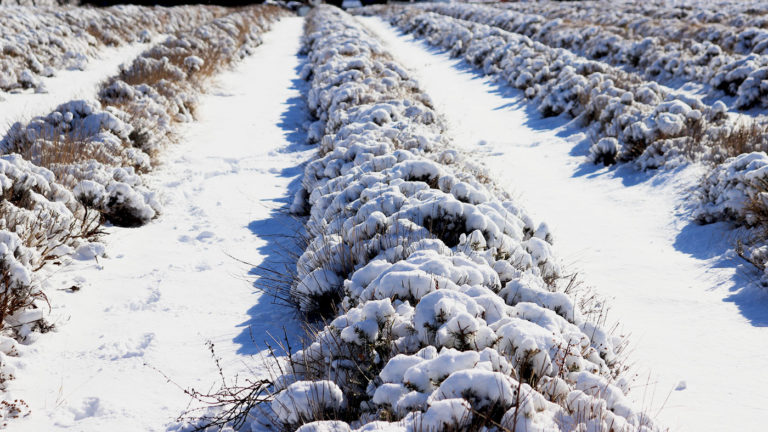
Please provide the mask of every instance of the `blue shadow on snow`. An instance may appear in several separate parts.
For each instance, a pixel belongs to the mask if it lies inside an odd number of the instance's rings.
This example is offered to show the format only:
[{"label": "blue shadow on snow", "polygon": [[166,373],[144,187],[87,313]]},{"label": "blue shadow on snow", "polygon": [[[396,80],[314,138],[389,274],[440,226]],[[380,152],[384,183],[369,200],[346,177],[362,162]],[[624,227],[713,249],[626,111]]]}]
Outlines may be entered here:
[{"label": "blue shadow on snow", "polygon": [[725,296],[722,301],[729,303],[733,303],[738,309],[741,315],[749,321],[754,327],[768,327],[768,289],[761,284],[759,271],[752,265],[748,263],[735,252],[734,246],[743,234],[740,229],[735,229],[731,224],[724,222],[702,225],[692,222],[682,229],[676,237],[674,245],[677,250],[690,255],[698,259],[708,261],[708,266],[712,268],[734,268],[734,274],[718,288],[723,290]]},{"label": "blue shadow on snow", "polygon": [[[267,243],[257,249],[264,258],[261,264],[251,269],[249,275],[255,277],[254,285],[257,302],[246,311],[250,319],[238,325],[243,331],[232,340],[240,346],[237,352],[241,354],[253,355],[263,351],[267,344],[275,348],[277,355],[285,355],[274,341],[284,341],[285,337],[293,344],[301,334],[301,328],[296,309],[280,302],[272,295],[262,289],[268,279],[278,275],[288,276],[295,271],[295,259],[301,252],[295,237],[303,231],[303,223],[288,213],[288,209],[301,185],[302,164],[281,170],[279,176],[292,179],[284,196],[270,202],[275,205],[267,218],[251,221],[248,225],[249,230],[256,236]],[[277,125],[286,131],[286,139],[289,144],[278,151],[285,153],[304,151],[310,148],[306,143],[305,122],[311,119],[304,97],[294,97],[286,100],[287,110],[281,114],[281,122]],[[308,83],[298,78],[292,81],[292,87],[304,94]],[[303,58],[295,70],[299,73],[305,62]]]}]

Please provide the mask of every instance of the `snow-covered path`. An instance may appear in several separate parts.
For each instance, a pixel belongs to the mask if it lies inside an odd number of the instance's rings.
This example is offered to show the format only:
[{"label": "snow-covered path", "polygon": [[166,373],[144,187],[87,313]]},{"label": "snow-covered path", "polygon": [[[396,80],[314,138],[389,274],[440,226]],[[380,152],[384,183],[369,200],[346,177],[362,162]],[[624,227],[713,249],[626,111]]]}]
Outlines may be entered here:
[{"label": "snow-covered path", "polygon": [[[100,82],[118,72],[118,67],[123,63],[130,61],[152,45],[149,43],[140,43],[136,42],[119,47],[107,47],[100,51],[98,58],[91,59],[84,70],[59,70],[54,77],[41,77],[41,81],[45,84],[48,93],[34,93],[26,92],[13,94],[5,93],[0,94],[0,137],[4,136],[10,126],[17,121],[22,121],[38,115],[48,115],[56,106],[74,99],[94,98]],[[157,36],[152,41],[160,40],[161,36]]]},{"label": "snow-covered path", "polygon": [[[290,202],[301,162],[309,157],[312,150],[304,146],[302,127],[306,115],[298,77],[301,18],[285,18],[264,36],[264,44],[233,71],[222,74],[214,91],[200,100],[199,122],[190,125],[178,144],[168,149],[164,165],[150,177],[156,189],[165,193],[164,210],[159,219],[139,229],[110,229],[106,240],[109,257],[95,262],[77,262],[60,270],[49,279],[53,316],[59,331],[39,336],[39,340],[25,348],[22,356],[13,360],[19,369],[18,379],[10,383],[11,396],[25,399],[31,406],[33,415],[13,425],[14,430],[31,431],[73,430],[80,431],[163,431],[186,408],[189,398],[161,375],[160,371],[182,387],[207,391],[218,382],[217,371],[205,342],[212,341],[227,376],[247,375],[263,365],[255,355],[269,332],[279,338],[286,326],[289,333],[296,330],[291,310],[272,304],[271,298],[257,293],[248,274],[252,267],[237,260],[259,264],[279,259],[287,240],[298,224],[277,210]],[[75,294],[62,290],[74,286],[81,288]]]},{"label": "snow-covered path", "polygon": [[630,333],[631,351],[629,358],[638,376],[632,395],[640,405],[674,431],[763,431],[765,411],[768,401],[768,313],[768,297],[753,284],[754,272],[733,258],[727,228],[721,224],[701,227],[691,223],[685,210],[686,190],[696,183],[702,172],[700,167],[690,167],[671,174],[650,176],[627,169],[600,169],[585,161],[584,135],[561,119],[544,119],[529,110],[519,92],[492,83],[464,63],[396,31],[378,18],[360,18],[417,77],[447,121],[456,145],[477,155],[537,219],[548,222],[555,235],[555,246],[571,271],[579,271],[580,277],[610,301],[610,320],[619,322],[621,331]]}]

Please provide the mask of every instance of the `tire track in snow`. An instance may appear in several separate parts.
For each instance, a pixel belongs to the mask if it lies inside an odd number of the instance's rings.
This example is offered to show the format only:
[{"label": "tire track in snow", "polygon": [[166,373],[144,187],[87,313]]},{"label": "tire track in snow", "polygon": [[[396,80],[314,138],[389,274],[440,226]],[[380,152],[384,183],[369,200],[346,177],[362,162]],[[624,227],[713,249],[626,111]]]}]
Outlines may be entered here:
[{"label": "tire track in snow", "polygon": [[[300,227],[289,217],[281,214],[279,208],[290,204],[302,162],[315,150],[304,145],[303,125],[307,115],[301,95],[298,52],[303,20],[289,17],[276,23],[254,54],[240,63],[235,70],[220,75],[217,87],[199,101],[198,120],[184,129],[179,143],[167,149],[163,164],[148,180],[165,195],[164,213],[155,221],[138,229],[110,228],[106,238],[108,258],[93,262],[76,262],[61,269],[48,280],[57,332],[42,335],[13,362],[26,371],[10,384],[11,396],[24,399],[32,406],[32,416],[14,424],[14,430],[38,431],[165,430],[186,407],[190,399],[152,368],[162,372],[184,387],[193,387],[204,392],[218,384],[217,370],[205,343],[212,340],[227,375],[265,374],[258,356],[270,333],[279,338],[285,325],[289,334],[298,330],[289,309],[272,304],[272,299],[255,291],[252,278],[245,275],[252,269],[234,258],[261,266],[282,258],[287,236]],[[77,285],[81,290],[69,294],[61,289]]]},{"label": "tire track in snow", "polygon": [[449,122],[456,145],[479,156],[500,179],[500,183],[518,195],[527,209],[553,229],[556,247],[568,267],[610,301],[611,315],[630,336],[630,361],[639,377],[632,396],[655,417],[675,431],[761,430],[764,426],[762,419],[768,396],[762,389],[768,385],[768,311],[768,296],[754,285],[755,273],[734,258],[727,225],[697,226],[691,223],[686,209],[687,191],[696,184],[703,171],[696,165],[667,174],[647,175],[627,168],[601,169],[586,162],[586,147],[579,144],[586,136],[560,119],[545,119],[529,108],[518,91],[496,85],[461,61],[397,31],[378,18],[360,18],[416,76]]}]

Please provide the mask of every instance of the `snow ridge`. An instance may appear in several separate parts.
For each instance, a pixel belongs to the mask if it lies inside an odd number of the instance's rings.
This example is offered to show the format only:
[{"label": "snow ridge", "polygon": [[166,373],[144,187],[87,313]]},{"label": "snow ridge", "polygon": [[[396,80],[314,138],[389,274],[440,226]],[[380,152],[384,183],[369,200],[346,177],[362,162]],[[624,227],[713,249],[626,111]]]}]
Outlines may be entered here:
[{"label": "snow ridge", "polygon": [[305,45],[310,60],[303,74],[312,82],[307,101],[318,121],[310,128],[312,139],[320,144],[317,158],[306,166],[302,192],[296,196],[293,211],[308,211],[309,245],[297,263],[297,282],[290,291],[304,314],[326,315],[338,306],[339,314],[313,337],[313,341],[291,358],[290,373],[276,380],[276,395],[272,403],[273,420],[287,428],[303,431],[396,430],[473,430],[493,424],[491,429],[536,430],[657,430],[650,420],[630,405],[624,394],[626,383],[620,376],[618,355],[622,341],[588,319],[570,296],[557,289],[561,270],[552,251],[552,239],[544,223],[538,226],[489,180],[468,169],[464,159],[441,135],[445,127],[418,85],[353,18],[335,8],[319,6],[308,17]]}]

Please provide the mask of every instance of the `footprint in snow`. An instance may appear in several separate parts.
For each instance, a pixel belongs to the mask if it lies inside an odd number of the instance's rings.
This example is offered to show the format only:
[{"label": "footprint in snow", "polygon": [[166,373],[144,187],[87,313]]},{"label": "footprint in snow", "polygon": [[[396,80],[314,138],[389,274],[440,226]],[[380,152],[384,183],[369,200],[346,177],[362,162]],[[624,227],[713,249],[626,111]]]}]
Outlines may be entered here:
[{"label": "footprint in snow", "polygon": [[75,426],[77,422],[95,417],[100,417],[109,414],[110,410],[106,410],[98,397],[86,397],[72,405],[64,409],[55,411],[52,418],[55,426],[66,428],[70,428]]},{"label": "footprint in snow", "polygon": [[202,231],[196,238],[197,240],[201,242],[208,242],[212,239],[215,238],[215,233],[210,231]]},{"label": "footprint in snow", "polygon": [[213,231],[202,231],[194,237],[192,237],[189,235],[182,235],[177,238],[178,241],[182,243],[194,243],[195,241],[199,242],[203,242],[210,243],[212,239],[215,239],[216,235]]},{"label": "footprint in snow", "polygon": [[681,391],[686,389],[687,387],[687,385],[686,381],[683,380],[678,383],[676,388],[674,389],[677,391]]},{"label": "footprint in snow", "polygon": [[153,307],[159,301],[161,297],[161,293],[159,289],[150,287],[148,288],[149,294],[144,298],[140,300],[135,300],[130,302],[128,306],[130,310],[135,311],[141,311],[149,309]]},{"label": "footprint in snow", "polygon": [[87,397],[82,400],[79,407],[73,407],[69,408],[74,416],[74,421],[78,421],[86,418],[99,416],[103,416],[105,413],[100,400],[98,397]]},{"label": "footprint in snow", "polygon": [[146,333],[138,338],[128,338],[123,341],[109,343],[101,345],[98,349],[100,353],[99,357],[103,359],[117,360],[143,356],[146,350],[155,338],[154,333]]}]

